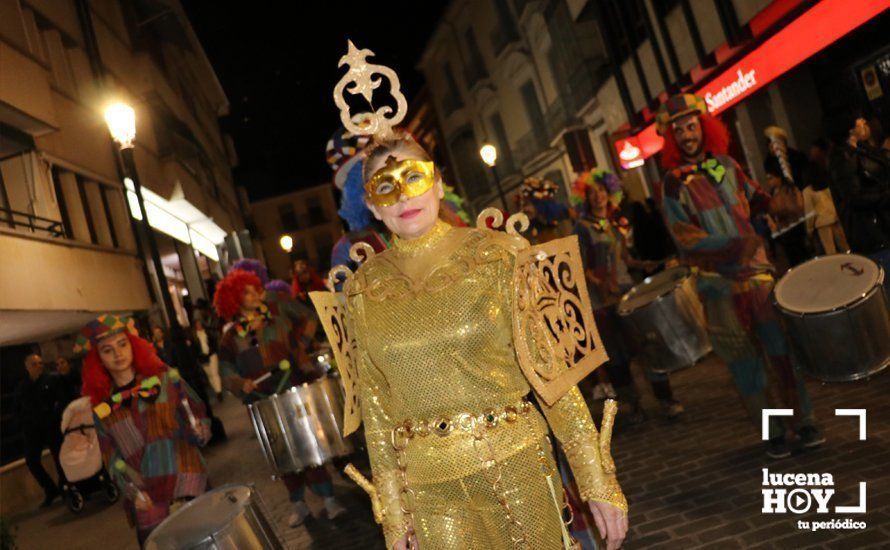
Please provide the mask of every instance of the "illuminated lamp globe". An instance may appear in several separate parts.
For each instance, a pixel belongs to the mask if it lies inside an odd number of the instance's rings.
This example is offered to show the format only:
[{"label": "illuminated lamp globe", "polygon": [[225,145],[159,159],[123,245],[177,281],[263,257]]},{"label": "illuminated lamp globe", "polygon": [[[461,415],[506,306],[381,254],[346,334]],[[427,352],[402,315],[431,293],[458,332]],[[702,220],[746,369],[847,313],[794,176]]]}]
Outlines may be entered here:
[{"label": "illuminated lamp globe", "polygon": [[131,106],[121,102],[116,102],[107,107],[104,114],[109,131],[114,141],[123,149],[129,148],[133,147],[133,142],[135,138],[136,129],[135,112]]},{"label": "illuminated lamp globe", "polygon": [[292,237],[288,235],[284,235],[280,238],[279,243],[282,249],[287,252],[291,252],[293,248],[294,243]]},{"label": "illuminated lamp globe", "polygon": [[491,144],[484,144],[480,149],[479,153],[484,163],[490,167],[494,167],[496,163],[497,159],[497,150],[495,146]]}]

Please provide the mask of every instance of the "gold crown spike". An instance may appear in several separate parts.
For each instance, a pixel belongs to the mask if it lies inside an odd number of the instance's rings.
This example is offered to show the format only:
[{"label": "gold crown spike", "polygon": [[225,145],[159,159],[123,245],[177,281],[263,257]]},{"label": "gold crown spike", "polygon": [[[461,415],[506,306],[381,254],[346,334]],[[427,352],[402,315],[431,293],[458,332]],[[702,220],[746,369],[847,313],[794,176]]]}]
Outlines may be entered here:
[{"label": "gold crown spike", "polygon": [[[392,128],[403,120],[407,112],[407,102],[401,91],[398,77],[394,70],[386,66],[368,63],[367,58],[376,54],[368,49],[358,49],[349,39],[347,53],[339,60],[338,67],[348,65],[349,69],[336,85],[333,92],[334,102],[340,110],[341,122],[348,131],[357,135],[371,135],[379,139],[393,136]],[[386,105],[374,110],[372,100],[374,92],[382,83],[381,76],[390,80],[390,92],[396,103],[396,110],[394,114],[392,108]],[[362,117],[361,123],[356,123],[350,113],[350,108],[345,99],[344,92],[348,92],[353,95],[362,95],[372,110],[363,114],[368,118]]]}]

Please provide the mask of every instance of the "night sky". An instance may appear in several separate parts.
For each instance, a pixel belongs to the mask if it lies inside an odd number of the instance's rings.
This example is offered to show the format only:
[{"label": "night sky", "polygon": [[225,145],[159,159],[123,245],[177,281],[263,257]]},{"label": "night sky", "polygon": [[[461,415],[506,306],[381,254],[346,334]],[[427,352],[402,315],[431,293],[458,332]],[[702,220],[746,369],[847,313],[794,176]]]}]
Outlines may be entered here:
[{"label": "night sky", "polygon": [[371,49],[376,55],[371,61],[391,66],[398,72],[408,103],[423,83],[422,75],[414,68],[446,4],[445,0],[375,2],[370,0],[350,2],[336,1],[288,2],[284,11],[281,3],[257,1],[233,4],[234,9],[201,0],[184,0],[183,5],[231,103],[230,115],[222,120],[223,129],[234,137],[240,165],[235,169],[235,184],[245,186],[252,200],[284,193],[330,181],[331,172],[324,158],[325,143],[339,125],[339,113],[332,99],[332,89],[346,69],[336,67],[340,57],[346,52],[347,38],[353,39],[357,47]]}]

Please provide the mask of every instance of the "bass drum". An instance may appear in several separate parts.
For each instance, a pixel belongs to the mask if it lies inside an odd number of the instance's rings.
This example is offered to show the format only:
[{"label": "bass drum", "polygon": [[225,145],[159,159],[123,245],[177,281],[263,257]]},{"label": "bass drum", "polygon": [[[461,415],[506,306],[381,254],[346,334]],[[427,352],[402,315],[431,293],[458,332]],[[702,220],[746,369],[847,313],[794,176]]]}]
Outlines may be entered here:
[{"label": "bass drum", "polygon": [[226,485],[209,492],[187,503],[167,518],[150,534],[145,544],[145,550],[283,550],[284,546],[273,525],[254,487],[242,485]]},{"label": "bass drum", "polygon": [[695,279],[686,267],[676,267],[648,277],[640,284],[634,287],[621,298],[617,310],[635,343],[650,359],[650,368],[658,373],[672,372],[695,364],[712,350],[705,326],[703,310],[695,289]]},{"label": "bass drum", "polygon": [[776,285],[773,292],[773,299],[784,325],[797,361],[805,372],[824,382],[852,381],[875,374],[890,364],[890,318],[887,293],[883,285],[885,275],[882,267],[869,258],[854,254],[838,254],[813,259],[789,270]]},{"label": "bass drum", "polygon": [[342,437],[343,406],[344,398],[338,377],[327,376],[248,405],[253,425],[265,457],[276,476],[299,472],[307,468],[321,466],[332,458],[349,455],[355,450],[351,439]]}]

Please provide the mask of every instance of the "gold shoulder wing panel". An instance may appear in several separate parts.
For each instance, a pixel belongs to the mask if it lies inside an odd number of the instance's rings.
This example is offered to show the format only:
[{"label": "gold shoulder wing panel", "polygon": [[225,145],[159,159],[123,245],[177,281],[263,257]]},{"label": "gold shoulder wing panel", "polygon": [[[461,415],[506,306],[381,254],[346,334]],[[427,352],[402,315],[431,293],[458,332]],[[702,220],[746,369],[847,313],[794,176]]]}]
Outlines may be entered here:
[{"label": "gold shoulder wing panel", "polygon": [[608,359],[596,327],[585,280],[577,237],[571,236],[519,250],[516,256],[513,284],[513,328],[517,357],[521,368],[533,389],[549,405],[554,405],[567,391]]},{"label": "gold shoulder wing panel", "polygon": [[325,291],[316,291],[309,293],[334,354],[345,392],[345,400],[343,424],[343,435],[347,436],[356,430],[361,423],[361,411],[357,387],[358,379],[358,353],[353,323],[347,312],[345,297],[342,293],[336,293]]}]

